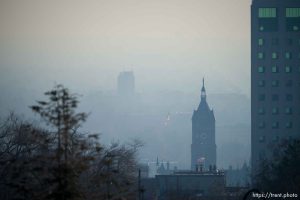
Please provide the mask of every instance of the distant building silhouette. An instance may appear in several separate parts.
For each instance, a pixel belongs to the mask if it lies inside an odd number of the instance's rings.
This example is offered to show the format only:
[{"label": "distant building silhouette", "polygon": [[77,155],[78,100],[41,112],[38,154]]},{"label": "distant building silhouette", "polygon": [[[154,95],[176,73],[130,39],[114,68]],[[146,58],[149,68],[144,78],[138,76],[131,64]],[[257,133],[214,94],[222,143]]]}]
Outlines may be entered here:
[{"label": "distant building silhouette", "polygon": [[135,80],[134,76],[133,71],[124,71],[120,73],[118,77],[118,89],[117,87],[118,93],[119,95],[125,97],[129,97],[134,95],[135,91]]},{"label": "distant building silhouette", "polygon": [[233,168],[231,165],[226,171],[225,169],[226,182],[226,186],[233,187],[248,187],[250,184],[250,169],[246,162],[244,162],[243,166],[240,168],[233,169]]},{"label": "distant building silhouette", "polygon": [[156,173],[158,175],[165,175],[170,174],[174,172],[174,170],[171,170],[170,167],[170,162],[166,162],[166,166],[165,168],[164,162],[160,162],[160,166],[159,164],[157,164],[157,168]]},{"label": "distant building silhouette", "polygon": [[300,125],[299,121],[300,107],[300,35],[300,0],[253,0],[251,10],[251,155],[252,173],[255,175],[259,166],[260,160],[269,159],[273,159],[279,151],[274,151],[280,142],[300,137]]},{"label": "distant building silhouette", "polygon": [[185,171],[178,171],[171,174],[165,175],[156,175],[155,177],[156,181],[157,189],[156,188],[158,199],[164,200],[167,199],[177,200],[188,199],[225,199],[225,177],[224,172],[218,171],[212,171],[200,172],[184,170]]},{"label": "distant building silhouette", "polygon": [[201,92],[201,101],[197,110],[194,111],[192,118],[192,133],[191,156],[191,169],[195,170],[197,165],[201,165],[204,169],[208,169],[210,167],[216,167],[216,153],[215,130],[215,119],[213,111],[209,107],[206,100],[206,92],[204,84],[204,78],[203,80],[203,84]]},{"label": "distant building silhouette", "polygon": [[226,187],[225,175],[224,171],[214,170],[199,172],[201,171],[179,170],[181,171],[176,171],[170,174],[160,174],[155,176],[155,178],[147,178],[141,179],[142,196],[143,197],[139,199],[151,200],[155,199],[162,200],[167,200],[200,199],[204,200],[213,199],[225,199],[236,200],[241,199],[241,195],[247,192],[250,189],[246,187]]},{"label": "distant building silhouette", "polygon": [[157,170],[157,174],[165,174],[166,173],[166,169],[163,162],[161,162],[161,163]]}]

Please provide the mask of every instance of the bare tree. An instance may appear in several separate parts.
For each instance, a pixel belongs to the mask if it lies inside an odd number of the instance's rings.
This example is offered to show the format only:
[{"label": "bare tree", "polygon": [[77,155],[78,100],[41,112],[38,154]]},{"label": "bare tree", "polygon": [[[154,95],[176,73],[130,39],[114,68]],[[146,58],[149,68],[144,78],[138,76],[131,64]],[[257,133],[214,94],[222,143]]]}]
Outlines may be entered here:
[{"label": "bare tree", "polygon": [[44,189],[43,185],[46,181],[47,174],[45,174],[46,170],[42,166],[49,166],[50,163],[44,164],[47,160],[44,155],[48,155],[51,147],[50,146],[51,138],[48,132],[31,124],[22,120],[13,113],[12,113],[1,123],[0,132],[0,199],[38,199],[44,193]]},{"label": "bare tree", "polygon": [[6,200],[17,199],[32,199],[45,200],[43,199],[71,200],[92,199],[96,200],[111,199],[135,199],[137,192],[136,182],[137,178],[137,163],[136,154],[142,143],[137,140],[127,144],[122,144],[114,142],[108,147],[100,144],[98,134],[81,133],[79,130],[81,123],[85,121],[87,114],[75,112],[78,104],[77,96],[69,92],[69,90],[61,85],[57,85],[51,90],[45,93],[47,101],[37,101],[37,105],[29,107],[42,118],[51,128],[46,130],[24,121],[12,114],[0,124],[0,199]]},{"label": "bare tree", "polygon": [[105,147],[102,152],[98,154],[95,161],[86,175],[88,178],[87,184],[82,184],[86,186],[86,193],[89,194],[88,199],[135,199],[137,194],[137,176],[138,168],[136,158],[136,154],[138,150],[142,143],[137,141],[133,141],[127,145],[116,142],[113,142],[109,147]]},{"label": "bare tree", "polygon": [[37,101],[37,105],[31,107],[32,110],[40,115],[45,120],[47,124],[51,125],[56,129],[55,136],[57,140],[56,156],[57,164],[53,170],[53,174],[56,180],[57,185],[50,196],[55,199],[79,199],[83,198],[78,183],[78,179],[79,175],[85,167],[81,159],[81,150],[85,150],[86,147],[83,147],[83,143],[80,142],[80,136],[76,134],[77,129],[87,116],[85,113],[76,113],[75,110],[78,104],[77,96],[69,92],[69,90],[62,85],[57,85],[52,89],[44,94],[48,97],[48,101]]},{"label": "bare tree", "polygon": [[284,192],[284,193],[288,192],[299,193],[300,191],[300,177],[299,173],[300,163],[300,140],[297,139],[292,141],[283,141],[277,150],[277,159],[269,160],[264,160],[261,162],[260,171],[256,174],[255,178],[256,186],[259,189],[263,191],[274,192]]}]

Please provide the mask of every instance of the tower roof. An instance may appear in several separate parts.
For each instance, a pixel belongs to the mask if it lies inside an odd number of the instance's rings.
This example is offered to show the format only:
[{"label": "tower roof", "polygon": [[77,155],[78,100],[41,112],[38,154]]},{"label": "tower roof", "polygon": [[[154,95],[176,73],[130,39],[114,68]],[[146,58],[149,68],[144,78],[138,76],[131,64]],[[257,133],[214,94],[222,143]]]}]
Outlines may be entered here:
[{"label": "tower roof", "polygon": [[206,92],[204,79],[203,77],[202,83],[201,96],[201,100],[197,110],[195,111],[200,114],[201,113],[210,115],[211,113],[213,116],[213,111],[210,109],[206,100]]},{"label": "tower roof", "polygon": [[204,76],[203,78],[203,83],[202,87],[201,92],[205,92],[205,87],[204,80]]}]

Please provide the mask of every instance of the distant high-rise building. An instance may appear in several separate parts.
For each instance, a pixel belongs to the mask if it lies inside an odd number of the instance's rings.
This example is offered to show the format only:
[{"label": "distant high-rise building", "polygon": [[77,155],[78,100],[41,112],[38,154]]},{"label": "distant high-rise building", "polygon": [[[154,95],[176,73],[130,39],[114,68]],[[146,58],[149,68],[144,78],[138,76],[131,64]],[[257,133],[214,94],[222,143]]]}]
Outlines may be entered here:
[{"label": "distant high-rise building", "polygon": [[122,96],[128,97],[134,95],[135,89],[135,80],[134,76],[133,71],[124,71],[120,73],[118,77],[118,94]]},{"label": "distant high-rise building", "polygon": [[201,92],[201,101],[197,110],[194,111],[192,118],[192,133],[191,156],[191,167],[194,171],[196,169],[196,165],[201,164],[204,169],[208,169],[216,165],[216,154],[215,131],[215,119],[213,111],[209,107],[206,100],[206,92],[204,84],[204,78],[203,80],[203,84]]},{"label": "distant high-rise building", "polygon": [[276,154],[275,148],[281,141],[287,141],[300,136],[300,37],[300,0],[253,0],[251,10],[251,128],[251,154],[252,172],[255,176],[261,159],[272,159]]}]

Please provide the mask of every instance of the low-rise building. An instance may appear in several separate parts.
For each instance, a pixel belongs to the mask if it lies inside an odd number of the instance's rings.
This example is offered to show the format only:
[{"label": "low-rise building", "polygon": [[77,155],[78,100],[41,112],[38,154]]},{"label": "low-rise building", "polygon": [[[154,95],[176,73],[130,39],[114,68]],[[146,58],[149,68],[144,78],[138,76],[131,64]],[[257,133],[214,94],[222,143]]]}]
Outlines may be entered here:
[{"label": "low-rise building", "polygon": [[156,175],[155,180],[156,178],[158,197],[159,200],[172,199],[206,199],[210,197],[215,196],[216,198],[221,197],[225,195],[225,177],[224,172],[218,171],[204,171],[206,172],[198,171],[189,171],[177,171],[172,174],[168,175]]}]

